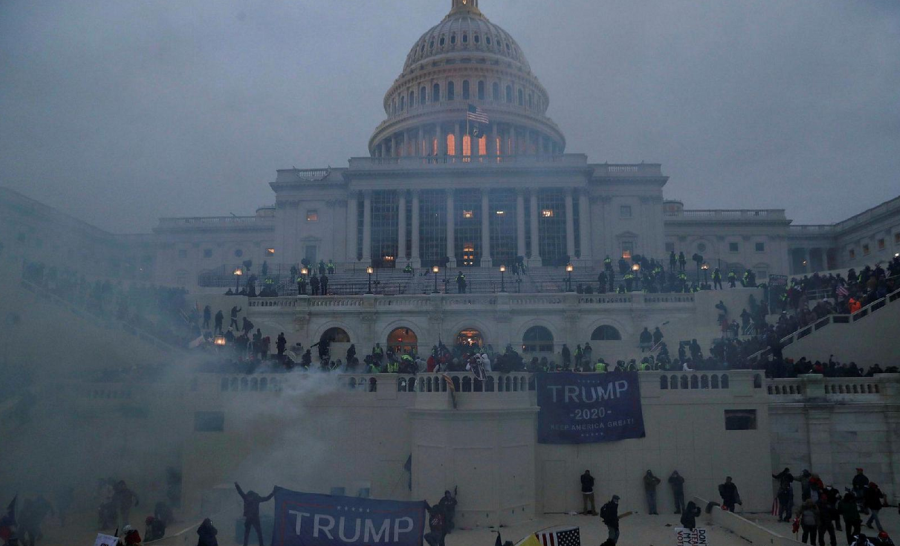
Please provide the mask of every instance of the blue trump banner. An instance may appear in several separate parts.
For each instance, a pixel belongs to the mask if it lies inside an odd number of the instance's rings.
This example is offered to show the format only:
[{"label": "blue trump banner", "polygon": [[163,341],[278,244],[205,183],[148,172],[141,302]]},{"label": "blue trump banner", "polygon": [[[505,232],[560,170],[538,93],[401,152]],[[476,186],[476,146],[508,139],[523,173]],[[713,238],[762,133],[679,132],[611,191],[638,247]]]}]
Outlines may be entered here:
[{"label": "blue trump banner", "polygon": [[538,442],[546,444],[573,444],[604,442],[645,437],[638,376],[638,372],[614,372],[610,373],[541,373],[537,375],[537,402],[540,408],[538,419]]},{"label": "blue trump banner", "polygon": [[273,546],[340,546],[348,545],[371,546],[377,545],[394,546],[422,546],[426,507],[425,502],[406,502],[304,493],[275,487],[275,523],[272,542]]}]

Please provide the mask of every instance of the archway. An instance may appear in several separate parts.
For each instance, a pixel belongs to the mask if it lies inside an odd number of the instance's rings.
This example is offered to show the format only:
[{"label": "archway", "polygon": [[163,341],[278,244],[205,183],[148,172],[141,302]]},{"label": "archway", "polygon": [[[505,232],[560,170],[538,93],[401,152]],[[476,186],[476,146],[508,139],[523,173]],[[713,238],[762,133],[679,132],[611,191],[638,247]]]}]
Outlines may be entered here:
[{"label": "archway", "polygon": [[460,331],[456,337],[456,344],[467,347],[475,347],[480,348],[484,346],[484,338],[479,330],[472,328],[468,328]]},{"label": "archway", "polygon": [[322,359],[327,356],[330,360],[335,360],[344,356],[350,344],[350,336],[345,330],[339,327],[333,327],[324,331],[320,337],[318,347],[319,358]]},{"label": "archway", "polygon": [[337,327],[333,327],[326,330],[320,337],[320,342],[328,341],[330,343],[350,343],[350,336],[344,329]]},{"label": "archway", "polygon": [[522,342],[523,346],[523,351],[527,353],[544,352],[553,352],[554,348],[554,339],[552,333],[545,326],[533,326],[524,333]]},{"label": "archway", "polygon": [[603,325],[596,328],[591,335],[591,341],[620,341],[622,338],[620,332],[615,327],[608,325]]},{"label": "archway", "polygon": [[387,345],[395,354],[408,354],[417,352],[417,336],[414,331],[405,327],[393,329],[388,335],[387,340]]}]

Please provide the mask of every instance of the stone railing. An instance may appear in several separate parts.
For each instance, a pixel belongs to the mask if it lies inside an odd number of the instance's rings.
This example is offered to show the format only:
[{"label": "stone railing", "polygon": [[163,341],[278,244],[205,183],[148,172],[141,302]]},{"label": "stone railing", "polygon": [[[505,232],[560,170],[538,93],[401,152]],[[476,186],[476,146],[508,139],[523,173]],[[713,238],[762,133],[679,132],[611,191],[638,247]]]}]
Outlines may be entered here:
[{"label": "stone railing", "polygon": [[505,168],[517,166],[549,166],[587,168],[586,156],[582,154],[550,154],[548,155],[526,155],[474,156],[452,155],[419,156],[385,157],[366,157],[350,158],[349,163],[351,170],[381,170],[414,169],[423,168],[438,165],[468,167],[476,165],[495,168]]},{"label": "stone railing", "polygon": [[220,216],[218,217],[178,217],[160,218],[158,222],[158,228],[184,228],[207,227],[221,227],[236,226],[243,227],[259,225],[267,227],[274,227],[274,219],[270,217],[246,216]]},{"label": "stone railing", "polygon": [[724,210],[701,210],[670,210],[665,212],[666,218],[684,218],[694,220],[744,220],[748,221],[763,220],[786,220],[785,210],[781,209],[746,209]]},{"label": "stone railing", "polygon": [[308,296],[282,296],[270,298],[251,298],[248,304],[251,308],[279,310],[284,309],[302,309],[323,308],[331,310],[369,307],[383,311],[433,309],[447,308],[452,309],[462,308],[473,309],[506,306],[558,309],[576,309],[582,306],[593,308],[598,306],[625,307],[629,306],[670,307],[684,308],[694,306],[694,294],[645,294],[640,291],[628,294],[603,294],[591,295],[571,293],[545,294],[522,294],[508,293],[486,294],[436,294],[391,296],[383,295],[356,295],[312,297]]},{"label": "stone railing", "polygon": [[795,378],[767,380],[767,393],[775,400],[779,402],[802,402],[813,399],[832,401],[860,401],[877,402],[886,397],[895,396],[900,386],[900,374],[877,374],[873,377],[849,378],[827,378],[818,374],[809,374]]},{"label": "stone railing", "polygon": [[655,177],[662,176],[661,164],[649,163],[642,163],[638,164],[594,164],[590,165],[594,168],[594,176],[601,177],[624,177],[647,176]]}]

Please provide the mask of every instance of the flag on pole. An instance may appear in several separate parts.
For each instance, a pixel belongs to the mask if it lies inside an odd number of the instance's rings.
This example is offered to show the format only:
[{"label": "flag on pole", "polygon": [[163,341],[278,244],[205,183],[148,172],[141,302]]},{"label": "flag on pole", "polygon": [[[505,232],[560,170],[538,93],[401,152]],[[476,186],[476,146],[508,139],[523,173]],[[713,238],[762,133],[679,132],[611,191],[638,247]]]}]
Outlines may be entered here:
[{"label": "flag on pole", "polygon": [[580,546],[580,527],[570,527],[560,529],[538,532],[537,537],[542,546]]},{"label": "flag on pole", "polygon": [[515,545],[516,546],[541,546],[541,544],[538,540],[534,533],[530,534]]},{"label": "flag on pole", "polygon": [[467,132],[472,138],[480,139],[486,132],[486,128],[490,123],[487,114],[477,106],[469,104],[466,116]]}]

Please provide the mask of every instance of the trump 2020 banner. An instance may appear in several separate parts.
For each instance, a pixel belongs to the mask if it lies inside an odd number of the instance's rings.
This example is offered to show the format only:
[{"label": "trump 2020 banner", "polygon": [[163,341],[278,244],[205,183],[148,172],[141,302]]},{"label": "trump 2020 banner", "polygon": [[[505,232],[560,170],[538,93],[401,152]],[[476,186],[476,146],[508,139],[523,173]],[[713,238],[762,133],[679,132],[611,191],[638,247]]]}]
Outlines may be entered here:
[{"label": "trump 2020 banner", "polygon": [[422,546],[426,510],[424,502],[404,502],[296,492],[282,488],[275,488],[275,522],[272,542],[273,546],[344,546],[351,545],[368,546],[381,545],[388,546]]},{"label": "trump 2020 banner", "polygon": [[538,419],[538,442],[545,444],[575,444],[604,442],[645,437],[638,377],[638,372],[613,372],[609,373],[540,373],[537,377],[537,402],[540,408]]}]

